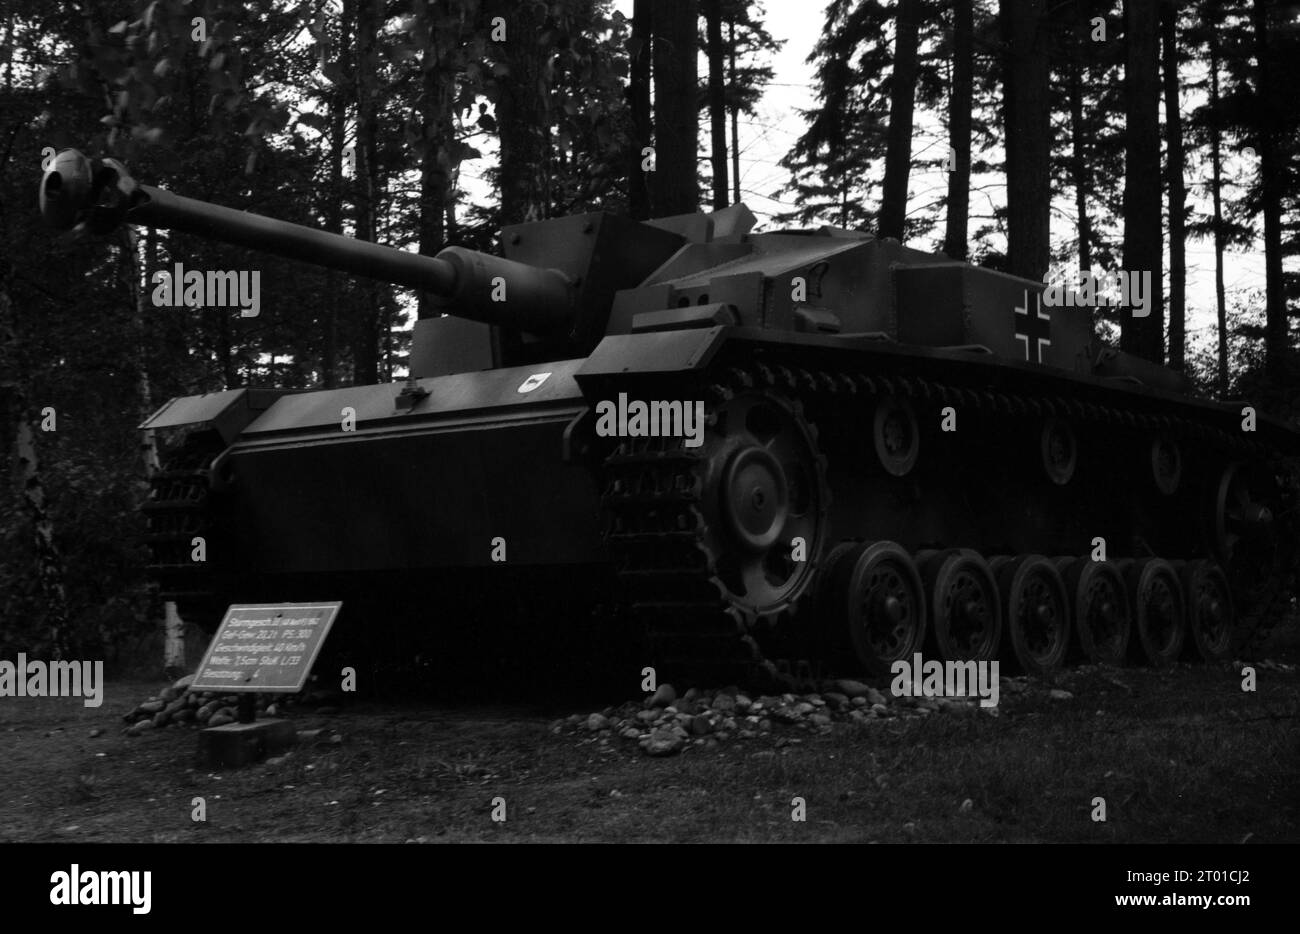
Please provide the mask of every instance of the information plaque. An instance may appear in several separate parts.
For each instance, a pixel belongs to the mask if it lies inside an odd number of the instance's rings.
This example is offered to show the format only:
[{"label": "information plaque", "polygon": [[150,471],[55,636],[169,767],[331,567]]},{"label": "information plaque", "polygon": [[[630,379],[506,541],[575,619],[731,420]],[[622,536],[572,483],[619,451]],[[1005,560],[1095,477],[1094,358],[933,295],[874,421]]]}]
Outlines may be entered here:
[{"label": "information plaque", "polygon": [[231,605],[210,644],[190,690],[229,692],[296,692],[302,689],[323,642],[342,606],[341,601],[304,604]]}]

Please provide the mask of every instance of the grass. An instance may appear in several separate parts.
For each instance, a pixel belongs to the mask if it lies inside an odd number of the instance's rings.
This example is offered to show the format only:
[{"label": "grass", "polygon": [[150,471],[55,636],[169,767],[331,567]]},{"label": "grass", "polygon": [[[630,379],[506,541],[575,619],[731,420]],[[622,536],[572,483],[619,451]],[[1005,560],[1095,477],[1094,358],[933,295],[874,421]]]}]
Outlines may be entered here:
[{"label": "grass", "polygon": [[[355,705],[334,718],[296,714],[300,728],[331,726],[344,734],[343,744],[301,746],[283,760],[222,773],[193,769],[196,734],[174,727],[131,740],[118,733],[120,715],[158,687],[148,682],[112,682],[98,711],[70,699],[0,700],[0,731],[8,751],[0,762],[0,841],[423,841],[1212,842],[1295,842],[1300,839],[1300,805],[1294,792],[1300,772],[1300,672],[1260,668],[1258,692],[1242,693],[1239,674],[1227,667],[1181,666],[1170,671],[1084,669],[1063,674],[1057,682],[1075,697],[1053,701],[1041,685],[1021,694],[1004,693],[998,715],[948,713],[837,726],[823,736],[797,731],[694,748],[669,759],[645,758],[633,743],[549,732],[550,715],[529,708]],[[1293,624],[1269,647],[1269,657],[1296,662],[1300,640]],[[190,817],[196,795],[206,798],[208,821],[196,824]],[[506,798],[507,822],[490,819],[496,797]],[[1091,820],[1095,797],[1105,798],[1107,821]],[[792,798],[806,803],[806,821],[791,821]]]}]

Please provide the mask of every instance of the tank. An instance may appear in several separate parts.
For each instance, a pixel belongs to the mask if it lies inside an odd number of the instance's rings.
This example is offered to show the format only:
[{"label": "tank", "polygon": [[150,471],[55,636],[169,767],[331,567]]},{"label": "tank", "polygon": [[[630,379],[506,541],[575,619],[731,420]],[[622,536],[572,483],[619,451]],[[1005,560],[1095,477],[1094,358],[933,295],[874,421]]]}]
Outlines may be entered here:
[{"label": "tank", "polygon": [[[251,387],[169,400],[140,427],[185,430],[145,504],[154,572],[164,596],[210,628],[228,603],[400,595],[404,602],[382,638],[433,652],[486,606],[521,633],[536,607],[557,607],[588,639],[614,641],[663,677],[688,682],[806,681],[832,673],[881,675],[916,655],[955,661],[993,661],[1039,675],[1079,660],[1165,666],[1187,657],[1220,662],[1289,609],[1297,562],[1297,428],[1249,405],[1194,398],[1175,373],[1102,344],[1089,309],[1044,302],[1045,285],[845,229],[751,233],[755,218],[744,206],[641,223],[599,212],[506,227],[499,257],[451,247],[431,258],[201,202],[134,182],[121,164],[68,151],[58,155],[41,182],[41,211],[54,227],[104,233],[123,223],[171,228],[429,292],[444,313],[415,323],[409,378],[389,384],[304,392]],[[353,632],[380,623],[352,614]]]}]

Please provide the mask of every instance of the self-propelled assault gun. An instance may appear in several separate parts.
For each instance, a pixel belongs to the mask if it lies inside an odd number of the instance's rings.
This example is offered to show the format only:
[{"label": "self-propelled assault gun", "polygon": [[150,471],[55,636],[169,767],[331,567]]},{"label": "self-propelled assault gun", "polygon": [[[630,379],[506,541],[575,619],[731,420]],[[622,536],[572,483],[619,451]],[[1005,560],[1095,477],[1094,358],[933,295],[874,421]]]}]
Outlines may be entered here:
[{"label": "self-propelled assault gun", "polygon": [[[600,212],[506,227],[500,257],[453,247],[428,257],[186,198],[135,182],[120,164],[65,150],[44,175],[40,207],[52,226],[105,232],[122,223],[164,227],[426,291],[437,297],[443,314],[416,322],[409,378],[397,383],[305,392],[250,387],[167,401],[142,427],[191,429],[155,483],[147,508],[154,569],[165,594],[211,625],[228,602],[304,599],[383,589],[408,595],[462,593],[459,613],[491,595],[513,594],[517,610],[553,597],[572,611],[633,620],[660,677],[716,678],[821,668],[878,673],[918,651],[953,661],[1003,658],[1030,672],[1048,672],[1074,656],[1165,665],[1184,655],[1226,659],[1238,636],[1286,608],[1296,562],[1295,426],[1235,406],[1191,397],[1173,372],[1102,345],[1088,309],[1045,304],[1044,285],[845,229],[756,233],[745,207],[638,223]],[[410,622],[406,634],[436,644],[440,622]],[[189,560],[194,535],[208,536],[207,562]]]}]

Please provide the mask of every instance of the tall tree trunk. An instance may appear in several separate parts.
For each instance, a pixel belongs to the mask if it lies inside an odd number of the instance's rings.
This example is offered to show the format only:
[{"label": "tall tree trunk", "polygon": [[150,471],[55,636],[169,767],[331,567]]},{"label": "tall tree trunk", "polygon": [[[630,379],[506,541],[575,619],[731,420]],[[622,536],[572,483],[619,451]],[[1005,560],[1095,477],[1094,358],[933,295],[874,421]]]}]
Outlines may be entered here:
[{"label": "tall tree trunk", "polygon": [[655,6],[653,60],[655,99],[655,133],[656,167],[651,186],[653,216],[662,217],[696,212],[698,205],[697,163],[698,135],[697,66],[697,13],[695,0],[659,0]]},{"label": "tall tree trunk", "polygon": [[[375,241],[377,232],[377,116],[375,104],[378,61],[376,45],[383,0],[359,0],[357,11],[355,84],[357,119],[355,160],[359,195],[357,201],[357,237],[362,240]],[[353,348],[354,383],[368,386],[379,382],[380,329],[381,313],[378,283],[366,279],[361,286],[363,301]]]},{"label": "tall tree trunk", "polygon": [[725,98],[724,51],[722,37],[721,0],[703,0],[703,7],[706,19],[709,69],[708,82],[708,96],[711,132],[711,151],[713,206],[715,210],[727,207],[729,202],[726,102]]},{"label": "tall tree trunk", "polygon": [[1087,197],[1093,186],[1085,152],[1083,102],[1083,78],[1088,45],[1086,0],[1074,0],[1073,45],[1075,53],[1067,65],[1068,70],[1071,141],[1071,179],[1075,192],[1077,221],[1079,270],[1086,273],[1091,270],[1092,262],[1091,253],[1092,227]]},{"label": "tall tree trunk", "polygon": [[1041,281],[1050,262],[1050,158],[1052,138],[1048,89],[1048,65],[1044,0],[1002,0],[999,17],[1006,57],[1004,67],[1004,136],[1006,144],[1008,272]]},{"label": "tall tree trunk", "polygon": [[1263,0],[1253,0],[1251,11],[1254,46],[1257,63],[1257,83],[1256,92],[1260,102],[1260,123],[1257,134],[1264,222],[1266,331],[1266,369],[1273,378],[1281,377],[1289,340],[1289,333],[1283,277],[1282,202],[1285,195],[1284,166],[1280,158],[1277,139],[1280,89],[1274,86],[1270,57],[1268,12]]},{"label": "tall tree trunk", "polygon": [[[445,217],[451,195],[449,172],[450,160],[449,145],[454,132],[450,105],[455,77],[447,73],[438,60],[437,43],[431,39],[425,50],[422,68],[423,98],[422,129],[424,151],[422,155],[419,230],[419,252],[425,255],[435,255],[446,243]],[[421,319],[440,315],[430,295],[423,290],[419,293],[417,316]]]},{"label": "tall tree trunk", "polygon": [[1123,263],[1130,277],[1149,275],[1151,284],[1147,316],[1134,318],[1131,307],[1121,311],[1121,348],[1153,362],[1164,362],[1162,222],[1160,145],[1158,113],[1160,96],[1157,9],[1152,0],[1124,0],[1126,60],[1124,83],[1126,115],[1125,183],[1123,195],[1124,236]]},{"label": "tall tree trunk", "polygon": [[[138,408],[142,420],[153,413],[153,401],[148,365],[146,320],[148,315],[147,284],[148,272],[156,266],[157,235],[154,227],[147,228],[144,245],[144,260],[140,260],[138,238],[133,228],[126,227],[122,233],[125,274],[129,283],[133,310],[132,322],[135,333]],[[165,601],[163,622],[163,669],[168,677],[179,677],[186,667],[185,626],[174,601]],[[141,467],[145,479],[152,478],[161,468],[156,433],[153,428],[140,432]]]},{"label": "tall tree trunk", "polygon": [[75,654],[66,601],[64,560],[55,540],[54,522],[48,510],[27,389],[18,375],[21,371],[17,327],[7,283],[0,279],[0,397],[7,396],[11,410],[10,417],[15,429],[12,461],[18,494],[31,522],[32,541],[36,562],[38,584],[45,601],[50,654],[56,659],[70,658]]},{"label": "tall tree trunk", "polygon": [[732,162],[731,173],[733,189],[733,202],[741,203],[741,197],[738,125],[739,104],[737,79],[735,21],[728,22],[729,70],[729,81],[731,89],[732,101],[730,109],[731,143],[731,156]]},{"label": "tall tree trunk", "polygon": [[505,42],[495,44],[510,72],[499,85],[499,98],[496,112],[500,144],[501,218],[503,225],[543,219],[549,215],[548,128],[549,73],[548,68],[549,46],[539,43],[547,21],[546,5],[529,2],[520,4],[512,1],[506,5],[509,28]]},{"label": "tall tree trunk", "polygon": [[651,198],[647,173],[642,169],[643,149],[652,145],[651,96],[652,24],[653,0],[634,0],[629,54],[630,64],[628,99],[632,130],[629,157],[629,213],[634,220],[645,220],[651,216]]},{"label": "tall tree trunk", "polygon": [[943,250],[950,258],[964,260],[967,255],[967,237],[969,204],[971,133],[971,112],[973,93],[973,10],[969,0],[953,0],[953,40],[952,83],[949,102],[949,130],[950,152],[953,163],[949,165],[945,237]]},{"label": "tall tree trunk", "polygon": [[[345,82],[341,80],[331,89],[329,108],[329,148],[327,156],[329,187],[325,193],[321,209],[324,229],[340,235],[343,230],[344,175],[343,170],[348,100]],[[325,389],[336,388],[338,373],[338,326],[344,298],[341,275],[336,270],[327,270],[326,275],[327,292],[322,323],[322,382]],[[352,4],[345,2],[340,20],[340,37],[338,45],[338,59],[343,75],[347,74],[352,38]]]},{"label": "tall tree trunk", "polygon": [[1171,0],[1165,0],[1161,8],[1163,75],[1166,122],[1170,273],[1169,318],[1169,366],[1180,374],[1185,368],[1185,312],[1186,266],[1185,253],[1186,191],[1184,177],[1184,150],[1180,109],[1177,42],[1177,5]]},{"label": "tall tree trunk", "polygon": [[878,225],[878,236],[905,240],[905,225],[910,167],[912,125],[917,69],[917,37],[920,14],[920,0],[900,0],[897,16],[896,39],[891,87],[891,101],[881,207]]},{"label": "tall tree trunk", "polygon": [[1218,392],[1221,399],[1227,398],[1229,385],[1228,362],[1228,341],[1224,271],[1225,233],[1222,206],[1222,172],[1219,77],[1219,50],[1217,29],[1213,28],[1209,31],[1210,75],[1210,131],[1212,176],[1213,232],[1215,256],[1215,283],[1218,332]]}]

